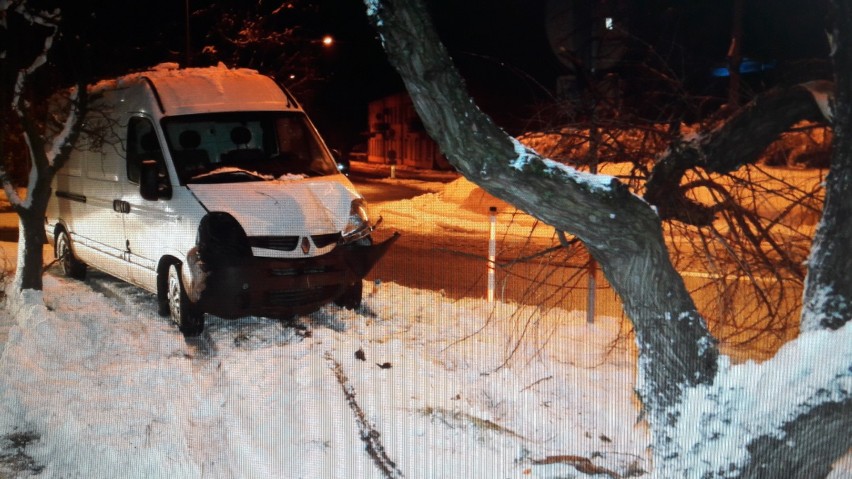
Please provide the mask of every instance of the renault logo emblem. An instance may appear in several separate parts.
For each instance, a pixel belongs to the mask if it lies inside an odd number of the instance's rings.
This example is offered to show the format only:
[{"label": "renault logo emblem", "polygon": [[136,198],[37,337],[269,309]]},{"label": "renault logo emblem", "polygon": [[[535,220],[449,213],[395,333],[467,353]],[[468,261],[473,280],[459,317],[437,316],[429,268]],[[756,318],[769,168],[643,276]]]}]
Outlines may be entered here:
[{"label": "renault logo emblem", "polygon": [[310,241],[309,241],[308,237],[303,237],[301,243],[301,249],[306,256],[310,251],[311,247]]}]

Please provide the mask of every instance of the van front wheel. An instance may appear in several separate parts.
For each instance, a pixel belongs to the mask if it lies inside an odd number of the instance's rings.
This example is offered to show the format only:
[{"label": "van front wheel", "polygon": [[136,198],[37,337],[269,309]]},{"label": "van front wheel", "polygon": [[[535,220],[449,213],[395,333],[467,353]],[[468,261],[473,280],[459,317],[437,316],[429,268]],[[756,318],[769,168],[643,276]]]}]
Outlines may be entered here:
[{"label": "van front wheel", "polygon": [[71,245],[70,237],[65,229],[60,229],[55,240],[55,249],[54,254],[58,261],[61,271],[64,276],[76,279],[84,279],[86,272],[86,264],[77,259],[74,255]]},{"label": "van front wheel", "polygon": [[204,325],[204,315],[192,304],[187,295],[184,288],[180,273],[180,264],[176,263],[169,266],[167,280],[167,303],[171,320],[176,323],[182,333],[186,336],[195,336],[202,333]]}]

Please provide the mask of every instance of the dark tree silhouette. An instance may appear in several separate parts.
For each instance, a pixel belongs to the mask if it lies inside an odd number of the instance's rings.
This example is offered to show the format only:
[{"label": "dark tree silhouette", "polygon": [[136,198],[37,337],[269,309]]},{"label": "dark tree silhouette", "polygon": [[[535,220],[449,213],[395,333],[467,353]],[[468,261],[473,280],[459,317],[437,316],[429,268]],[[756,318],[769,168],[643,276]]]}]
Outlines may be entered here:
[{"label": "dark tree silhouette", "polygon": [[[20,289],[42,289],[42,251],[45,239],[44,222],[45,211],[51,191],[51,182],[55,173],[67,159],[79,134],[86,110],[87,94],[82,75],[76,88],[68,91],[67,109],[56,118],[44,120],[40,114],[37,89],[33,85],[34,79],[48,62],[48,58],[60,35],[61,13],[58,9],[44,10],[32,8],[24,1],[3,3],[0,13],[5,21],[0,27],[5,37],[16,41],[5,43],[0,58],[0,73],[3,104],[3,121],[0,132],[3,154],[9,143],[9,136],[16,131],[23,136],[26,149],[22,154],[16,151],[9,154],[21,154],[17,165],[29,163],[29,175],[26,194],[20,195],[5,166],[0,168],[0,181],[13,208],[19,217],[19,251],[15,285]],[[49,136],[47,123],[54,121],[56,135]]]}]

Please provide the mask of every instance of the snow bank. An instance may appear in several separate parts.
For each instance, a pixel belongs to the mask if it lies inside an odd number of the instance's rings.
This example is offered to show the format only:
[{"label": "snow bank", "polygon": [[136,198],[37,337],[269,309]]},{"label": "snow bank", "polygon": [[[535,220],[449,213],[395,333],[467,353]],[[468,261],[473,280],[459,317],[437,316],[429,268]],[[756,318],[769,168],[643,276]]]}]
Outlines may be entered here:
[{"label": "snow bank", "polygon": [[[114,477],[115,471],[125,471],[126,477],[198,477],[200,470],[191,459],[184,432],[189,418],[181,414],[192,405],[192,390],[186,382],[188,366],[171,354],[182,345],[164,325],[146,324],[138,318],[129,318],[94,294],[86,293],[83,285],[71,285],[69,293],[49,300],[46,307],[39,293],[10,297],[10,313],[18,322],[12,329],[0,363],[0,430],[6,434],[23,430],[35,430],[43,439],[31,446],[29,453],[38,464],[48,464],[43,477]],[[94,311],[101,311],[95,321],[86,320]],[[159,397],[158,401],[139,400],[145,397]]]},{"label": "snow bank", "polygon": [[[657,458],[675,454],[678,459],[658,465],[662,477],[700,478],[711,472],[714,477],[736,477],[737,473],[750,458],[746,446],[756,437],[769,436],[784,439],[783,426],[802,414],[819,405],[842,400],[852,391],[852,322],[837,331],[823,330],[807,332],[783,346],[772,359],[762,363],[749,362],[737,365],[723,362],[714,384],[689,390],[684,397],[678,423],[672,436],[675,451],[665,450],[658,453]],[[693,444],[690,450],[682,449]]]},{"label": "snow bank", "polygon": [[[357,313],[330,307],[302,319],[306,331],[259,318],[230,321],[211,318],[202,341],[187,343],[172,325],[157,316],[153,296],[95,272],[86,284],[46,276],[45,294],[19,299],[5,312],[16,319],[0,363],[0,438],[24,431],[38,438],[23,450],[42,470],[40,477],[112,478],[120,470],[123,477],[211,477],[360,478],[383,477],[365,448],[358,426],[366,424],[404,477],[564,477],[578,474],[572,464],[544,459],[565,456],[585,457],[610,470],[646,469],[646,430],[634,427],[638,413],[632,395],[633,355],[624,343],[614,343],[620,327],[615,319],[604,318],[589,326],[583,313],[488,303],[483,300],[448,301],[436,293],[386,284],[366,290],[365,306]],[[350,390],[365,416],[359,424],[343,392]],[[343,385],[333,371],[337,363],[348,380]]]}]

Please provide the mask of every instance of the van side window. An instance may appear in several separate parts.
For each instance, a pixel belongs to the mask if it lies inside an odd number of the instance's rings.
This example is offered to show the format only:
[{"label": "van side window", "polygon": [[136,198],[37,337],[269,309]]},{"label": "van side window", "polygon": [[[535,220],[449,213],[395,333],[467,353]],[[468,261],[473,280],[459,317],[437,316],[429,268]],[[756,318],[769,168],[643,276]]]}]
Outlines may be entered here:
[{"label": "van side window", "polygon": [[142,162],[146,160],[156,160],[161,177],[165,176],[166,172],[162,149],[157,138],[153,125],[149,119],[137,117],[134,117],[129,120],[127,138],[127,172],[128,178],[131,182],[138,183],[139,181],[140,170]]}]

